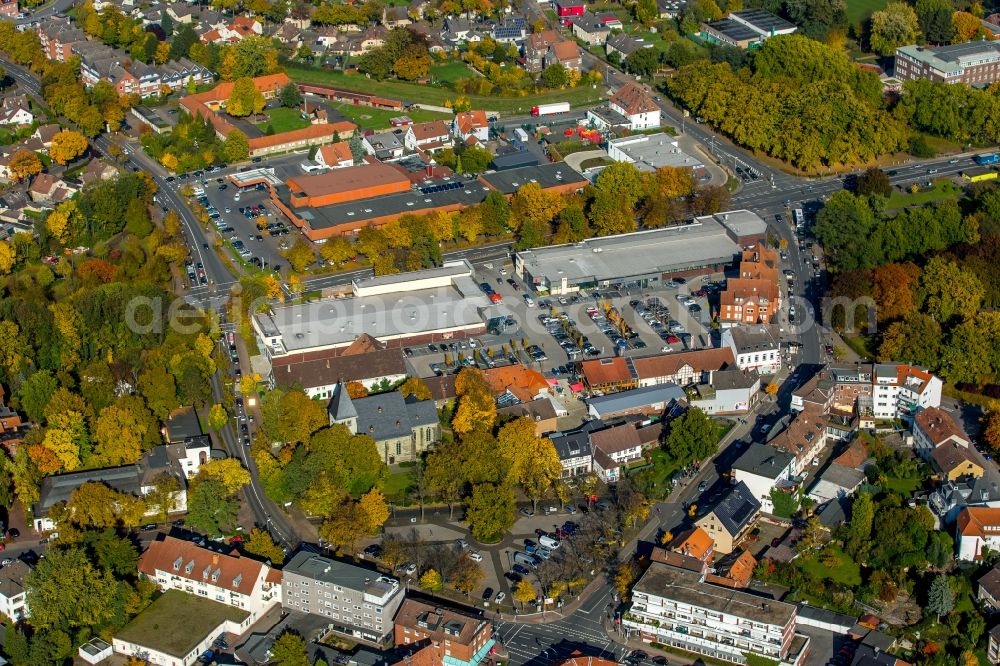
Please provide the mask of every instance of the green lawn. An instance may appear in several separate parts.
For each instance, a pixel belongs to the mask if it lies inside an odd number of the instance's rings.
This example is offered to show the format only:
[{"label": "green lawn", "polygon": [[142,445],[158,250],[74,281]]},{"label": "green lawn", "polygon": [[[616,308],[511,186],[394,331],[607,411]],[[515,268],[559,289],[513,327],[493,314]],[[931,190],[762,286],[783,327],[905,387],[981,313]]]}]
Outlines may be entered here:
[{"label": "green lawn", "polygon": [[435,64],[430,67],[430,75],[435,82],[452,83],[457,80],[471,78],[477,75],[464,63],[460,61],[451,61],[442,63]]},{"label": "green lawn", "polygon": [[373,108],[345,103],[330,102],[330,106],[343,114],[363,130],[382,130],[390,127],[390,120],[395,117],[407,115],[416,123],[439,119],[449,120],[452,116],[436,112],[414,109],[405,112]]},{"label": "green lawn", "polygon": [[[359,74],[347,74],[337,71],[302,67],[298,65],[288,64],[285,68],[287,74],[297,81],[335,86],[350,90],[384,96],[412,103],[421,103],[440,106],[460,95],[447,87],[424,85],[393,80],[381,81],[370,80]],[[574,107],[596,104],[603,99],[604,87],[581,87],[522,97],[501,98],[486,96],[468,96],[473,108],[492,111],[505,115],[522,115],[528,113],[533,105],[567,101]]]},{"label": "green lawn", "polygon": [[301,111],[297,108],[278,107],[274,108],[265,109],[264,113],[268,116],[269,120],[266,122],[258,123],[257,127],[265,132],[269,124],[273,129],[275,134],[300,129],[308,126],[311,122],[301,117]]},{"label": "green lawn", "polygon": [[948,199],[957,199],[963,194],[962,188],[947,178],[936,181],[933,187],[924,189],[912,194],[908,192],[903,193],[895,189],[888,200],[887,208],[894,209],[917,206]]},{"label": "green lawn", "polygon": [[837,546],[831,545],[824,550],[833,552],[837,560],[831,564],[825,561],[824,555],[818,554],[814,556],[800,557],[797,565],[806,573],[816,580],[830,579],[850,587],[855,587],[861,584],[860,568],[852,559]]},{"label": "green lawn", "polygon": [[394,471],[387,477],[383,483],[383,493],[387,501],[398,502],[407,499],[407,492],[413,482],[413,467],[407,467]]},{"label": "green lawn", "polygon": [[922,484],[922,479],[920,476],[908,479],[887,476],[881,485],[887,490],[896,492],[906,497],[911,496]]},{"label": "green lawn", "polygon": [[887,4],[887,0],[847,0],[847,12],[848,18],[851,23],[859,25],[870,16],[873,12],[881,9]]}]

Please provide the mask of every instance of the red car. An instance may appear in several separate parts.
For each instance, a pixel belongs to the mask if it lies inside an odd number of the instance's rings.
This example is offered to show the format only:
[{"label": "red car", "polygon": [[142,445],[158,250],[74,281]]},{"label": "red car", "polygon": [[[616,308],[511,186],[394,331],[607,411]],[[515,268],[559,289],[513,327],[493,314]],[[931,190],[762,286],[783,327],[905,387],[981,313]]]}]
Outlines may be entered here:
[{"label": "red car", "polygon": [[229,543],[230,545],[234,545],[243,543],[244,539],[241,535],[235,535],[229,539]]},{"label": "red car", "polygon": [[492,303],[498,303],[502,302],[502,296],[497,293],[494,292],[489,295],[489,298]]},{"label": "red car", "polygon": [[680,343],[680,339],[676,336],[674,335],[670,335],[665,338],[665,343],[666,341],[669,345],[670,344]]}]

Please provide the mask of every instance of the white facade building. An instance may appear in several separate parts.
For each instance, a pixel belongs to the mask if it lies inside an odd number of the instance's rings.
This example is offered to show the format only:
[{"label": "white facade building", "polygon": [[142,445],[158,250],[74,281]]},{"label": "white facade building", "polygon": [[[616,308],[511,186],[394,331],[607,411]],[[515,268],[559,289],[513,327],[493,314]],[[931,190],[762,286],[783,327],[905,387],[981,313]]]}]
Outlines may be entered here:
[{"label": "white facade building", "polygon": [[753,325],[749,326],[736,326],[725,329],[722,334],[722,346],[731,348],[735,357],[737,366],[742,370],[753,369],[764,375],[777,373],[781,367],[780,341],[777,327],[770,325]]},{"label": "white facade building", "polygon": [[763,444],[753,443],[732,465],[732,481],[736,484],[743,482],[754,496],[761,504],[761,510],[766,513],[773,513],[774,508],[771,496],[772,490],[789,486],[795,474],[795,458],[788,453]]},{"label": "white facade building", "polygon": [[702,582],[700,573],[654,562],[633,588],[631,609],[624,615],[624,625],[639,631],[643,642],[656,642],[733,663],[746,664],[745,652],[786,664],[800,664],[804,662],[808,646],[808,638],[795,634],[797,611],[794,605],[753,596],[747,593]]},{"label": "white facade building", "polygon": [[162,541],[153,541],[139,559],[139,572],[152,581],[162,590],[179,590],[247,611],[253,621],[257,620],[272,607],[281,603],[281,572],[253,559],[220,553],[198,546],[192,542],[167,536]]},{"label": "white facade building", "polygon": [[984,547],[994,551],[1000,550],[1000,508],[981,506],[977,507],[966,507],[959,512],[956,522],[957,559],[967,561],[976,561],[982,559]]},{"label": "white facade building", "polygon": [[874,365],[873,378],[873,405],[875,419],[899,419],[909,422],[920,408],[940,406],[943,383],[941,379],[926,371],[914,366],[889,363]]},{"label": "white facade building", "polygon": [[25,562],[18,559],[12,564],[0,568],[0,613],[16,622],[23,620],[29,616],[24,582],[31,569]]}]

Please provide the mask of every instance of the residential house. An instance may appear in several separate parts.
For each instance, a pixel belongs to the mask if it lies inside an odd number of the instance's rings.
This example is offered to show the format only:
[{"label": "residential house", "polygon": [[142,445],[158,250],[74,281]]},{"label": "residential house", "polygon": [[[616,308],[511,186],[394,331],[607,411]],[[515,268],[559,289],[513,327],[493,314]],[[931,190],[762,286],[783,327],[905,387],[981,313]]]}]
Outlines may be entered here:
[{"label": "residential house", "polygon": [[602,480],[608,483],[617,482],[620,477],[620,471],[622,467],[632,462],[642,459],[642,445],[634,424],[631,422],[590,433],[590,440],[593,450],[594,470]]},{"label": "residential house", "polygon": [[327,144],[320,147],[315,156],[315,162],[319,165],[326,168],[335,169],[349,167],[354,165],[354,158],[350,147],[350,143],[345,141],[335,143]]},{"label": "residential house", "polygon": [[[157,446],[148,451],[136,464],[117,467],[79,471],[45,477],[40,484],[39,499],[32,506],[33,527],[39,533],[53,530],[57,526],[54,520],[48,517],[49,510],[58,503],[68,502],[76,490],[85,483],[102,483],[119,492],[141,497],[155,490],[159,475],[167,474],[174,477],[180,483],[180,489],[174,493],[171,512],[184,512],[187,507],[186,487],[188,478],[196,475],[202,462],[207,460],[210,444],[205,440],[198,439],[189,444],[175,443]],[[160,511],[154,505],[145,515],[155,515]]]},{"label": "residential house", "polygon": [[30,611],[27,602],[25,580],[32,569],[24,561],[17,559],[11,563],[0,568],[0,615],[10,619],[16,624],[29,617]]},{"label": "residential house", "polygon": [[738,267],[739,273],[737,278],[728,278],[725,289],[720,296],[720,323],[723,327],[744,324],[766,324],[771,322],[781,306],[780,288],[778,274],[779,258],[777,252],[761,243],[744,250]]},{"label": "residential house", "polygon": [[957,560],[974,561],[982,559],[982,551],[984,547],[994,551],[1000,550],[1000,508],[990,507],[964,507],[959,513],[956,520]]},{"label": "residential house", "polygon": [[520,16],[512,16],[504,18],[496,23],[491,31],[491,35],[495,42],[507,44],[520,44],[527,37],[527,25],[524,17]]},{"label": "residential house", "polygon": [[241,556],[239,550],[233,548],[223,552],[200,546],[189,540],[160,535],[140,556],[138,568],[140,574],[156,584],[160,591],[179,590],[247,611],[253,620],[259,619],[271,608],[282,603],[281,571],[253,559]]},{"label": "residential house", "polygon": [[208,31],[201,35],[201,43],[234,44],[249,36],[260,36],[263,32],[263,26],[259,20],[250,16],[238,15],[228,24]]},{"label": "residential house", "polygon": [[10,125],[22,127],[31,125],[34,121],[34,115],[31,110],[31,105],[26,95],[11,95],[4,98],[0,107],[0,125]]},{"label": "residential house", "polygon": [[[704,582],[702,574],[654,561],[632,588],[631,608],[623,616],[623,625],[639,632],[639,638],[645,642],[665,645],[733,663],[745,663],[747,653],[775,662],[802,666],[809,646],[809,639],[795,633],[797,611],[794,605],[755,596],[741,591]],[[793,642],[799,646],[793,653]]]},{"label": "residential house", "polygon": [[915,453],[926,461],[930,460],[934,451],[939,447],[950,444],[967,449],[971,448],[971,442],[949,413],[937,407],[931,407],[921,410],[914,416],[912,429]]},{"label": "residential house", "polygon": [[475,666],[488,659],[496,644],[491,632],[491,622],[481,615],[442,606],[414,599],[404,599],[394,619],[394,645],[406,654],[400,665],[418,664],[424,666]]},{"label": "residential house", "polygon": [[988,632],[988,645],[987,656],[990,664],[996,665],[1000,663],[1000,625],[997,625]]},{"label": "residential house", "polygon": [[1000,471],[987,466],[983,475],[979,477],[969,477],[955,481],[945,480],[926,496],[927,505],[935,517],[937,529],[942,529],[955,521],[959,512],[967,506],[1000,507]]},{"label": "residential house", "polygon": [[576,42],[568,40],[562,40],[551,45],[543,60],[543,69],[557,64],[562,65],[565,69],[579,72],[582,64],[580,49]]},{"label": "residential house", "polygon": [[542,32],[532,34],[528,36],[523,45],[524,59],[524,66],[527,71],[535,73],[540,72],[544,67],[544,59],[552,45],[562,40],[557,31],[553,30],[547,30]]},{"label": "residential house", "polygon": [[272,386],[284,388],[299,387],[311,398],[328,399],[332,397],[336,387],[342,383],[358,382],[370,390],[378,386],[391,386],[407,377],[405,358],[400,348],[392,348],[364,333],[347,347],[316,352],[295,353],[273,358],[269,381]]},{"label": "residential house", "polygon": [[352,400],[341,383],[335,390],[329,408],[330,424],[339,423],[346,425],[353,434],[364,434],[372,437],[383,461],[390,465],[415,460],[440,440],[440,423],[434,402],[430,400],[417,400],[411,396],[405,399],[398,391],[389,392]]},{"label": "residential house", "polygon": [[750,411],[756,404],[760,389],[760,375],[754,370],[740,370],[734,367],[733,369],[710,372],[707,380],[692,387],[687,394],[691,405],[713,415],[723,415],[744,414]]},{"label": "residential house", "polygon": [[404,130],[396,130],[373,133],[365,136],[362,141],[362,145],[367,153],[374,156],[379,160],[385,162],[395,160],[401,158],[404,153]]},{"label": "residential house", "polygon": [[658,128],[661,122],[661,111],[659,106],[653,98],[651,93],[637,83],[630,82],[617,90],[609,99],[610,108],[628,119],[632,129],[637,131]]},{"label": "residential house", "polygon": [[725,491],[719,502],[703,516],[695,521],[695,525],[702,528],[712,537],[715,551],[722,554],[729,554],[735,550],[757,523],[761,509],[761,503],[744,482],[740,482]]},{"label": "residential house", "polygon": [[822,413],[812,410],[807,410],[796,414],[789,420],[785,428],[773,435],[768,441],[769,446],[783,450],[795,458],[794,471],[795,475],[803,475],[812,462],[821,452],[827,441],[827,420]]},{"label": "residential house", "polygon": [[699,527],[693,527],[679,533],[665,546],[670,551],[694,558],[705,563],[711,563],[714,553],[714,540],[706,531]]},{"label": "residential house", "polygon": [[53,203],[53,204],[69,199],[77,190],[60,178],[48,173],[40,173],[34,178],[28,191],[31,200],[35,202]]},{"label": "residential house", "polygon": [[94,158],[89,161],[86,167],[80,176],[80,180],[86,185],[114,179],[119,173],[118,167],[100,159]]},{"label": "residential house", "polygon": [[456,138],[467,142],[473,138],[482,143],[489,141],[489,122],[484,111],[480,110],[474,110],[458,113],[453,121],[452,131]]},{"label": "residential house", "polygon": [[641,414],[646,415],[659,415],[673,403],[686,400],[686,395],[682,388],[672,384],[663,384],[654,386],[639,388],[587,399],[588,413],[592,418],[605,420],[615,417]]},{"label": "residential house", "polygon": [[962,446],[954,442],[948,442],[935,448],[931,454],[931,466],[943,480],[954,481],[969,478],[977,478],[983,476],[984,468],[977,458],[968,447]]},{"label": "residential house", "polygon": [[713,565],[712,569],[705,577],[705,582],[737,589],[742,589],[747,587],[753,578],[753,575],[758,563],[757,559],[747,550],[741,550],[720,557]]},{"label": "residential house", "polygon": [[622,30],[623,25],[616,15],[610,13],[594,14],[588,11],[570,18],[573,35],[589,46],[603,46],[614,29]]},{"label": "residential house", "polygon": [[781,369],[780,339],[777,326],[769,325],[754,325],[752,326],[736,326],[725,329],[722,335],[722,346],[730,348],[735,356],[737,367],[744,370],[753,369],[765,375],[774,374]]},{"label": "residential house", "polygon": [[818,475],[808,492],[808,497],[820,504],[833,500],[841,500],[851,496],[865,480],[865,474],[857,469],[834,463],[831,464]]},{"label": "residential house", "polygon": [[535,435],[540,436],[557,431],[557,419],[560,414],[557,410],[553,398],[549,397],[497,408],[498,415],[515,418],[528,418],[535,422]]},{"label": "residential house", "polygon": [[550,439],[559,457],[562,467],[561,478],[569,478],[589,474],[593,469],[593,450],[590,440],[590,431],[595,426],[586,427],[592,422],[588,422],[585,426],[571,432],[561,433],[551,433]]},{"label": "residential house", "polygon": [[736,484],[743,483],[759,502],[764,513],[774,514],[774,508],[771,496],[772,492],[794,492],[798,486],[795,472],[794,457],[785,451],[758,443],[752,443],[742,455],[733,463],[731,480]]},{"label": "residential house", "polygon": [[333,630],[345,635],[378,644],[389,638],[394,632],[393,619],[405,599],[405,592],[398,580],[356,565],[331,559],[304,550],[297,553],[284,567],[282,573],[282,606],[287,611],[316,615],[327,621]]},{"label": "residential house", "polygon": [[445,148],[451,147],[453,143],[448,125],[442,119],[423,123],[412,124],[408,127],[405,135],[404,144],[406,148],[412,151],[420,150],[430,153],[434,153]]},{"label": "residential house", "polygon": [[579,650],[574,650],[566,660],[557,663],[553,666],[618,666],[618,661],[592,656],[583,656]]},{"label": "residential house", "polygon": [[991,613],[995,613],[1000,610],[1000,567],[995,566],[977,580],[976,585],[977,591],[976,598],[985,609]]},{"label": "residential house", "polygon": [[9,407],[5,399],[5,392],[2,386],[0,386],[0,445],[7,447],[9,452],[18,443],[22,441],[24,434],[30,429],[30,424],[23,421],[18,413]]},{"label": "residential house", "polygon": [[408,7],[404,6],[389,6],[384,8],[383,7],[382,24],[389,29],[402,28],[411,24]]},{"label": "residential house", "polygon": [[550,394],[550,387],[545,377],[538,371],[518,364],[491,368],[484,371],[484,376],[494,394],[502,397],[506,393],[512,398],[523,403],[548,398]]},{"label": "residential house", "polygon": [[624,32],[618,32],[608,36],[605,46],[607,55],[610,56],[616,55],[620,61],[624,61],[631,54],[642,49],[649,48],[653,48],[653,44],[641,38],[634,37]]},{"label": "residential house", "polygon": [[[709,381],[713,372],[735,367],[735,356],[730,348],[709,348],[650,356],[631,359],[631,364],[634,368],[639,387],[670,383],[684,387]],[[599,361],[586,361],[585,366],[589,363],[598,363]]]}]

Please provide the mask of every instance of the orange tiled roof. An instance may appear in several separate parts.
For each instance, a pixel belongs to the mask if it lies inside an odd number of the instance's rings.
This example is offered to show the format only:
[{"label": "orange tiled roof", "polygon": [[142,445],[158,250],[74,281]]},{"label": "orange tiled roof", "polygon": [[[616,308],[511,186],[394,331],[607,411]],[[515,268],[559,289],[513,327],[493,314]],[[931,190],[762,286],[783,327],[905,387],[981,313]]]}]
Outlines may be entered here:
[{"label": "orange tiled roof", "polygon": [[251,150],[266,148],[306,140],[341,134],[353,133],[357,127],[354,123],[346,121],[311,125],[307,127],[277,134],[249,139],[248,143]]},{"label": "orange tiled roof", "polygon": [[532,401],[539,392],[547,390],[549,386],[543,375],[537,371],[520,365],[499,367],[485,370],[484,375],[487,382],[495,393],[502,393],[507,390],[524,402]]},{"label": "orange tiled roof", "polygon": [[668,546],[672,550],[702,560],[709,556],[715,546],[712,537],[705,530],[700,527],[695,528],[679,534],[672,540]]},{"label": "orange tiled roof", "polygon": [[954,420],[946,411],[935,407],[929,407],[918,412],[914,418],[916,423],[934,444],[938,445],[953,437],[959,438],[967,442],[968,439]]},{"label": "orange tiled roof", "polygon": [[589,360],[582,363],[582,371],[588,386],[597,386],[631,381],[632,377],[624,357],[611,357],[613,358]]},{"label": "orange tiled roof", "polygon": [[488,127],[488,121],[485,112],[481,110],[474,110],[457,114],[457,122],[459,129],[462,134],[466,134],[472,132],[475,128]]},{"label": "orange tiled roof", "polygon": [[982,507],[965,507],[958,515],[957,522],[959,533],[964,536],[976,536],[983,537],[988,534],[993,535],[1000,531],[1000,508]]},{"label": "orange tiled roof", "polygon": [[686,365],[691,367],[694,372],[716,371],[735,365],[735,358],[732,351],[728,346],[723,348],[711,348],[666,354],[633,359],[633,364],[639,378],[644,379],[648,378],[673,376]]},{"label": "orange tiled roof", "polygon": [[324,161],[327,165],[338,164],[344,161],[352,160],[353,156],[351,151],[349,142],[343,141],[325,145],[319,149]]},{"label": "orange tiled roof", "polygon": [[[203,581],[205,571],[210,570],[208,581],[217,569],[220,573],[218,579],[211,584],[242,594],[251,594],[265,564],[253,560],[240,557],[239,552],[234,549],[234,555],[221,554],[198,546],[192,542],[167,536],[161,541],[153,541],[139,559],[139,571],[151,578],[155,578],[158,570],[195,581]],[[193,563],[188,572],[188,564]],[[179,563],[178,568],[174,568],[175,563]]]},{"label": "orange tiled roof", "polygon": [[864,462],[870,458],[865,442],[860,439],[855,439],[841,455],[832,462],[850,468],[859,469]]}]

